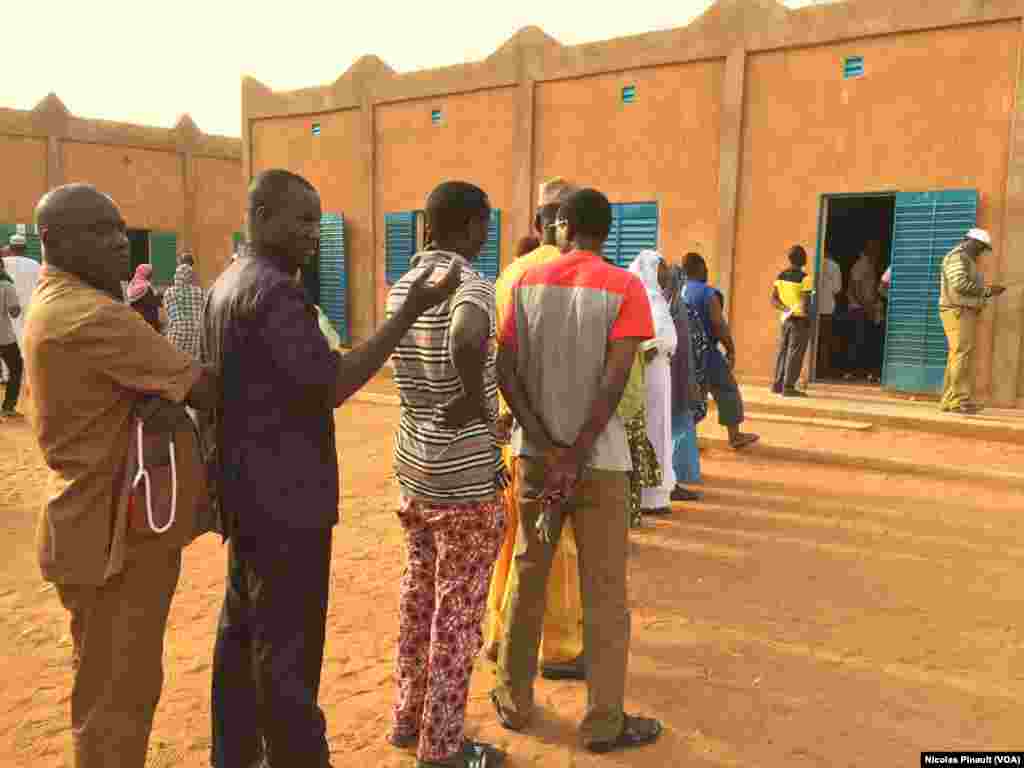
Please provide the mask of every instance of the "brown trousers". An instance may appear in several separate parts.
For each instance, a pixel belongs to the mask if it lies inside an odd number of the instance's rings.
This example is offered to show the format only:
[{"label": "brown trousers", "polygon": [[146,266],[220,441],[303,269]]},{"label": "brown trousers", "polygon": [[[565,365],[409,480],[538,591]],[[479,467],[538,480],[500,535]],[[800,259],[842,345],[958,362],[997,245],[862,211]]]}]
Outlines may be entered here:
[{"label": "brown trousers", "polygon": [[[630,628],[626,581],[629,520],[629,487],[627,473],[586,469],[571,500],[564,507],[564,514],[571,516],[576,535],[582,603],[589,705],[581,729],[584,742],[614,740],[623,728],[623,706],[628,657]],[[510,585],[508,616],[499,657],[496,694],[502,707],[519,726],[527,724],[533,708],[533,682],[536,675],[548,580],[556,545],[540,540],[535,526],[543,508],[539,501],[545,478],[545,465],[541,460],[524,457],[520,459],[519,522]]]},{"label": "brown trousers", "polygon": [[951,410],[972,402],[975,371],[975,351],[979,311],[964,307],[963,309],[940,309],[940,316],[948,342],[949,351],[940,406],[942,410]]},{"label": "brown trousers", "polygon": [[181,570],[181,550],[155,538],[142,539],[130,534],[124,570],[101,586],[57,585],[58,594],[71,619],[74,678],[71,701],[71,716],[76,768],[144,768],[153,718],[161,693],[163,678],[163,641],[169,611]]}]

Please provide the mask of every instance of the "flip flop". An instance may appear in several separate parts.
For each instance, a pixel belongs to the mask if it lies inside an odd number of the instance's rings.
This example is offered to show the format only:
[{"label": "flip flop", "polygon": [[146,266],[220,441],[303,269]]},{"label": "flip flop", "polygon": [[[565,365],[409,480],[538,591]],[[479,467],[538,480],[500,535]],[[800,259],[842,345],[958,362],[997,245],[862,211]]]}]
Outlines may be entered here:
[{"label": "flip flop", "polygon": [[753,434],[743,434],[736,443],[730,443],[730,448],[737,451],[748,447],[759,441],[759,435]]},{"label": "flip flop", "polygon": [[592,742],[586,745],[588,750],[595,753],[603,754],[619,750],[644,746],[654,743],[660,736],[663,730],[662,724],[658,720],[625,715],[622,730],[617,738],[611,741],[602,741]]},{"label": "flip flop", "polygon": [[505,752],[490,745],[466,739],[463,744],[462,751],[456,755],[443,761],[433,761],[417,760],[415,768],[502,768],[505,764],[507,756]]},{"label": "flip flop", "polygon": [[501,703],[496,691],[490,691],[490,699],[495,710],[497,716],[502,726],[508,730],[519,732],[523,730],[526,725],[514,722],[509,714],[505,710]]},{"label": "flip flop", "polygon": [[386,736],[386,741],[391,745],[399,749],[412,749],[418,747],[419,737],[419,733],[398,733],[392,732]]}]

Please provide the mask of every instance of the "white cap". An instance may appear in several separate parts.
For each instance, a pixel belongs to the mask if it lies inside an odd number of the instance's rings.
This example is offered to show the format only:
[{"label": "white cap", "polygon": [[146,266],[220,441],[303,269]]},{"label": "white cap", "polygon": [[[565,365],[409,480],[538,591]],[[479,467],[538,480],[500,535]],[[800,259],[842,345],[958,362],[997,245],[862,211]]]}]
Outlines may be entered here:
[{"label": "white cap", "polygon": [[14,246],[18,245],[22,246],[26,245],[27,241],[24,235],[19,234],[15,234],[10,237],[9,242],[10,245]]},{"label": "white cap", "polygon": [[990,248],[992,247],[991,237],[986,230],[978,228],[972,228],[967,232],[965,236],[967,239],[971,239],[981,243]]}]

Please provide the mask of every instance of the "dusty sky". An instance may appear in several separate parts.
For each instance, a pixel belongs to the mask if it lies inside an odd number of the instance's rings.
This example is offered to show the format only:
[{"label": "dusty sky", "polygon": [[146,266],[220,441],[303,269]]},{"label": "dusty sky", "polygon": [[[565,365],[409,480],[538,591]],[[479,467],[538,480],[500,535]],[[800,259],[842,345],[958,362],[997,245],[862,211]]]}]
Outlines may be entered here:
[{"label": "dusty sky", "polygon": [[[99,0],[93,3],[52,0],[48,2],[20,2],[7,11],[2,48],[4,76],[0,77],[0,106],[28,110],[53,90],[77,116],[171,127],[183,112],[189,112],[203,132],[240,136],[241,76],[251,75],[278,91],[331,83],[363,54],[375,53],[399,73],[485,58],[522,26],[537,25],[564,44],[571,45],[685,25],[711,5],[710,0],[635,0],[605,6],[615,9],[599,13],[597,0],[516,0],[492,3],[468,0],[360,2],[340,1],[181,0],[158,4],[150,0]],[[812,4],[815,0],[786,0],[790,8]],[[161,8],[161,17],[142,9]]]}]

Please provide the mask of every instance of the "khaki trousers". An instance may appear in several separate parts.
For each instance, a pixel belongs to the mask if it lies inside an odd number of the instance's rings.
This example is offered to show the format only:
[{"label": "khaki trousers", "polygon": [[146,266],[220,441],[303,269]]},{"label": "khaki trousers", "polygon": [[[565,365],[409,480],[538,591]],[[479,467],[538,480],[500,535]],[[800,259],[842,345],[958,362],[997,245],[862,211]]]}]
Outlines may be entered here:
[{"label": "khaki trousers", "polygon": [[979,315],[978,311],[970,309],[941,309],[940,316],[948,342],[949,350],[941,403],[942,410],[951,410],[972,401],[974,377],[974,354],[976,342],[976,331]]},{"label": "khaki trousers", "polygon": [[[574,496],[563,508],[564,514],[571,516],[577,543],[587,664],[588,704],[581,730],[585,743],[617,739],[623,727],[623,706],[630,633],[630,616],[627,604],[626,574],[628,545],[629,487],[627,473],[585,469]],[[544,487],[545,462],[524,456],[520,461],[519,518],[515,554],[511,571],[510,599],[504,640],[501,644],[495,693],[502,707],[517,727],[525,726],[533,710],[533,682],[536,675],[541,632],[545,614],[547,585],[556,545],[540,541],[535,526],[543,508],[538,500]]]},{"label": "khaki trousers", "polygon": [[163,640],[170,607],[181,569],[181,550],[155,538],[135,539],[130,535],[124,570],[101,586],[57,585],[58,594],[71,619],[74,679],[71,700],[71,716],[76,768],[144,768],[154,713],[160,697],[163,679]]}]

